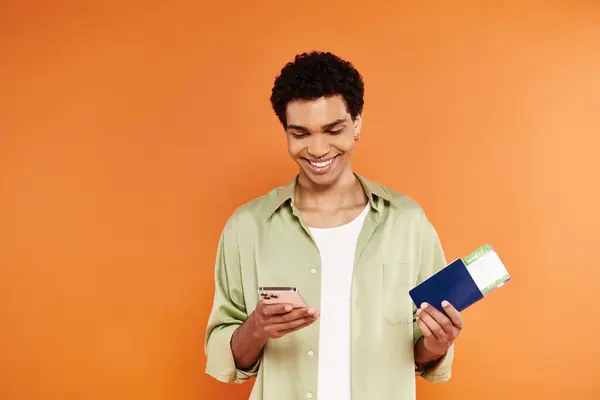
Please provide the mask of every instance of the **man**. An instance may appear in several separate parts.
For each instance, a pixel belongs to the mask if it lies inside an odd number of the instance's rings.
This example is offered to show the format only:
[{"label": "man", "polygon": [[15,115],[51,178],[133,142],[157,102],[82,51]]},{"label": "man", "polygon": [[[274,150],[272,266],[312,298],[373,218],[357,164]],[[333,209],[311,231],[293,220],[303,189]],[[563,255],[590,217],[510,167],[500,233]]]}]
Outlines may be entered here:
[{"label": "man", "polygon": [[[419,206],[413,201],[352,171],[350,158],[361,131],[364,87],[360,74],[350,63],[330,53],[314,52],[299,55],[284,67],[275,81],[271,97],[272,106],[286,133],[289,154],[299,167],[299,173],[290,183],[240,207],[227,222],[220,239],[215,272],[216,283],[214,303],[208,324],[206,341],[207,373],[223,382],[242,382],[256,375],[256,380],[250,398],[259,400],[311,399],[332,400],[415,399],[415,374],[434,382],[441,382],[450,379],[454,340],[464,326],[461,316],[449,303],[414,306],[408,293],[410,289],[445,266],[446,262],[437,234]],[[294,309],[286,304],[265,304],[258,294],[259,286],[280,286],[297,287],[308,307]]]}]

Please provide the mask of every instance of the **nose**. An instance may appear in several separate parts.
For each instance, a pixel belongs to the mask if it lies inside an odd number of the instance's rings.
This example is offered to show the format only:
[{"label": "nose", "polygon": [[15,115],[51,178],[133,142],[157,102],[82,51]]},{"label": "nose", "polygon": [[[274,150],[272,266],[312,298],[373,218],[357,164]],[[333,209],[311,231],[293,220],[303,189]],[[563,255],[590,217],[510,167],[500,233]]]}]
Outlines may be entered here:
[{"label": "nose", "polygon": [[311,141],[307,149],[310,156],[316,158],[322,158],[326,156],[330,151],[330,145],[327,141],[325,135],[317,134],[312,136]]}]

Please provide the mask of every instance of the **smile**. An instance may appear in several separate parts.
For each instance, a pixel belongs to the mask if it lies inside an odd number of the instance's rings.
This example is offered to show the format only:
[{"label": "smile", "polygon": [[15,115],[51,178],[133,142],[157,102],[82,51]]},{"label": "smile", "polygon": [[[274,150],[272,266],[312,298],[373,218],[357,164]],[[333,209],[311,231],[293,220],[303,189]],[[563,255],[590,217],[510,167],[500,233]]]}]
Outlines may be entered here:
[{"label": "smile", "polygon": [[314,162],[309,160],[310,164],[318,168],[323,168],[328,166],[333,162],[333,158],[326,161]]},{"label": "smile", "polygon": [[320,160],[316,161],[305,159],[305,160],[307,164],[314,173],[321,174],[327,173],[332,167],[337,156],[326,160]]}]

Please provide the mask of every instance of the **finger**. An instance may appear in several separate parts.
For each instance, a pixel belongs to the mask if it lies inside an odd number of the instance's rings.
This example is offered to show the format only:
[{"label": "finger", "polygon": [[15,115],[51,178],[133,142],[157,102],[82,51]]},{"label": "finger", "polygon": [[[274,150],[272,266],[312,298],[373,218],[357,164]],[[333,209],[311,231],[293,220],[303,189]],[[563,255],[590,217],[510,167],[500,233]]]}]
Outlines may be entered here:
[{"label": "finger", "polygon": [[288,313],[293,310],[293,307],[289,304],[268,304],[262,303],[262,315],[267,316],[280,315]]},{"label": "finger", "polygon": [[445,299],[442,303],[442,306],[444,310],[448,316],[455,327],[461,330],[463,329],[464,325],[464,321],[459,311],[447,301]]},{"label": "finger", "polygon": [[417,319],[417,324],[423,336],[427,338],[434,337],[434,335],[431,331],[419,316],[417,316],[416,321]]},{"label": "finger", "polygon": [[268,322],[272,324],[279,324],[289,322],[298,319],[303,318],[312,317],[316,314],[316,310],[311,308],[297,308],[292,311],[285,314],[281,315],[272,316],[268,318]]},{"label": "finger", "polygon": [[303,320],[297,320],[289,323],[291,327],[282,328],[277,331],[277,336],[280,337],[290,333],[296,331],[300,330],[314,323],[318,318],[319,314],[317,313],[315,316],[302,319]]},{"label": "finger", "polygon": [[427,312],[420,308],[417,312],[417,315],[438,340],[445,341],[447,337],[446,333],[439,323]]},{"label": "finger", "polygon": [[315,321],[318,317],[318,312],[317,314],[305,317],[300,318],[287,322],[279,324],[274,324],[276,332],[277,331],[283,331],[293,329],[295,329],[302,325],[306,323],[311,323]]},{"label": "finger", "polygon": [[421,304],[421,309],[431,316],[442,328],[448,335],[452,335],[454,326],[451,320],[445,315],[440,311],[431,305],[426,303]]}]

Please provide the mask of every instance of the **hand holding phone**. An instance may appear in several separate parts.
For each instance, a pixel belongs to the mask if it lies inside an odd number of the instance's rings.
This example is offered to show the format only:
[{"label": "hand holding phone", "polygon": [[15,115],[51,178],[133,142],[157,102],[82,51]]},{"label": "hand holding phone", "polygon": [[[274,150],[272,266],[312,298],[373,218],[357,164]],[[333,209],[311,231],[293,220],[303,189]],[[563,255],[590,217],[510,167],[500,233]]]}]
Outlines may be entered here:
[{"label": "hand holding phone", "polygon": [[253,326],[253,333],[255,338],[263,340],[279,338],[285,335],[301,329],[310,325],[317,320],[320,314],[317,310],[307,307],[295,288],[259,288],[259,293],[266,293],[261,298],[255,310],[250,316]]}]

